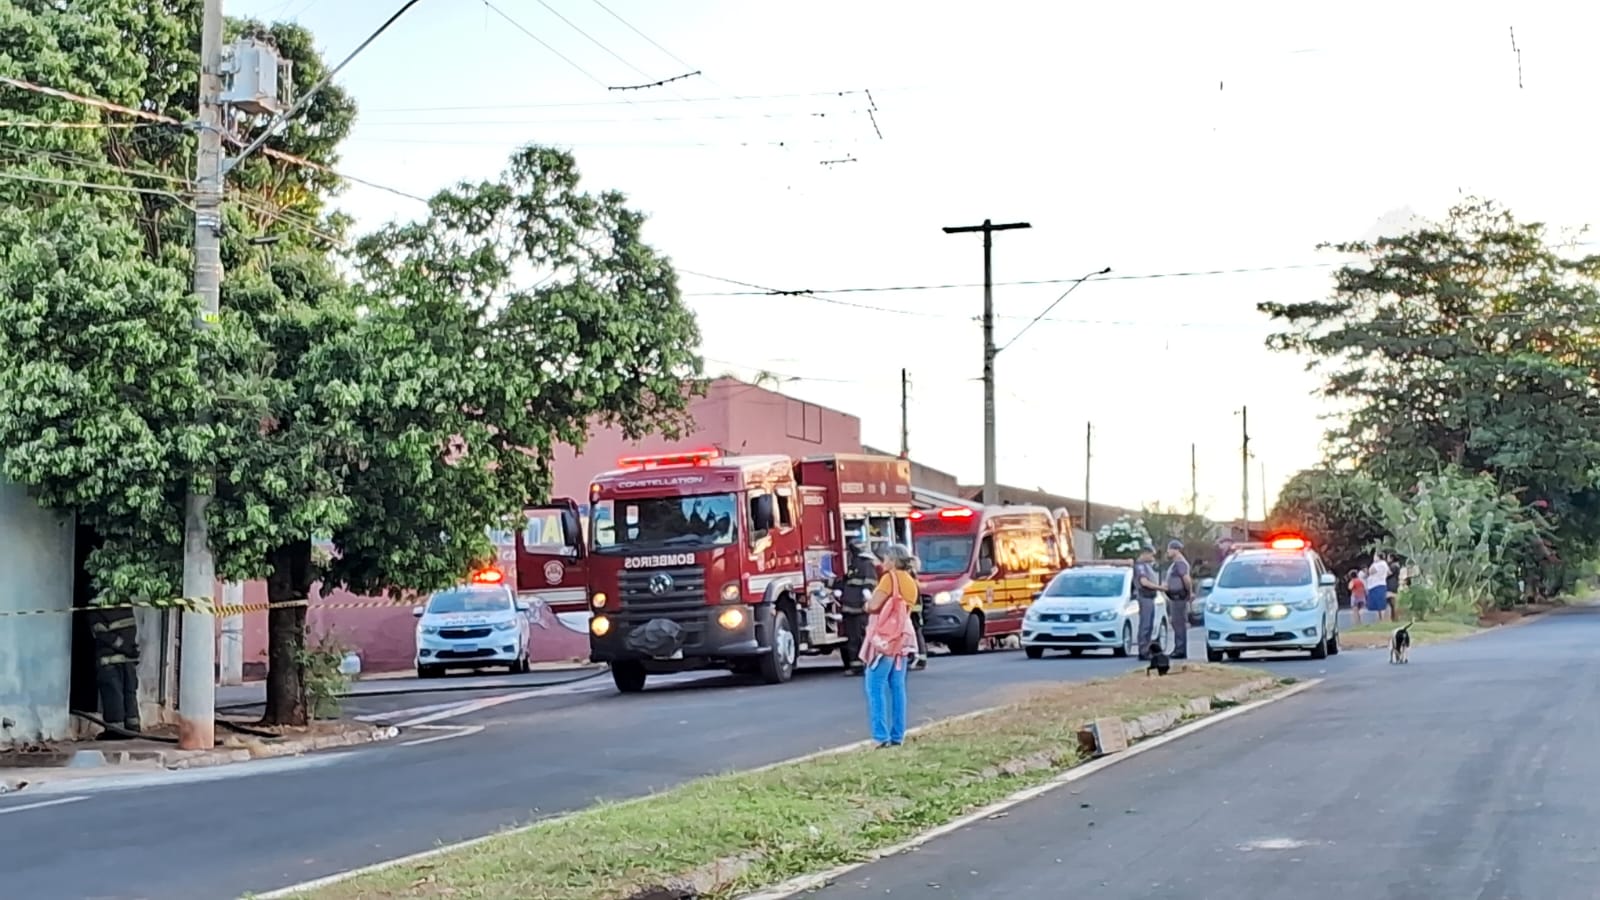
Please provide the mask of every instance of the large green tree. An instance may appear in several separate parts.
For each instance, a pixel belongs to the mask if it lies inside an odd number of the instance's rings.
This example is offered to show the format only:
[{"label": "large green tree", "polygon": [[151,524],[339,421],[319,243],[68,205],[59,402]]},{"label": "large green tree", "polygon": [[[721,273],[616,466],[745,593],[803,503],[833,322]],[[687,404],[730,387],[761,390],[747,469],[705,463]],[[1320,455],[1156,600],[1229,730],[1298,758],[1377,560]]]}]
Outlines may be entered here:
[{"label": "large green tree", "polygon": [[1347,591],[1343,576],[1351,569],[1365,568],[1370,561],[1371,552],[1380,545],[1386,535],[1377,503],[1381,488],[1365,475],[1351,468],[1322,467],[1300,471],[1285,483],[1269,516],[1269,526],[1274,530],[1292,531],[1304,535],[1339,577],[1341,594]]},{"label": "large green tree", "polygon": [[[50,126],[0,131],[0,235],[0,473],[30,487],[44,505],[77,513],[104,541],[89,563],[104,602],[146,602],[178,595],[182,495],[197,475],[217,494],[209,515],[219,574],[230,579],[266,577],[272,603],[268,722],[305,722],[303,602],[316,579],[365,591],[427,590],[452,582],[489,551],[483,530],[548,491],[550,458],[557,441],[580,445],[590,424],[619,424],[632,435],[679,426],[698,367],[696,328],[668,263],[641,241],[642,218],[615,193],[585,194],[570,155],[532,147],[517,154],[503,177],[439,193],[422,221],[388,227],[359,243],[359,284],[346,284],[329,258],[347,223],[325,212],[338,180],[327,169],[355,114],[351,99],[332,87],[268,146],[307,161],[264,155],[247,160],[229,178],[222,327],[202,336],[191,327],[196,307],[188,291],[192,221],[183,201],[184,175],[192,169],[192,136],[179,127],[126,128],[135,120],[68,101],[5,88],[8,113]],[[60,5],[0,0],[0,72],[184,120],[193,101],[199,0]],[[233,23],[232,31],[267,34],[292,60],[302,82],[322,75],[311,36],[297,26]],[[340,551],[323,572],[312,564],[312,537],[331,533]],[[247,141],[265,122],[235,119],[235,136]]]},{"label": "large green tree", "polygon": [[1469,198],[1452,209],[1444,220],[1395,236],[1333,245],[1334,250],[1363,258],[1336,271],[1332,296],[1315,302],[1262,304],[1261,309],[1288,328],[1269,345],[1308,356],[1325,377],[1324,393],[1349,412],[1332,434],[1332,459],[1354,464],[1394,491],[1410,490],[1419,478],[1449,465],[1490,475],[1525,504],[1545,503],[1562,546],[1574,552],[1600,538],[1600,503],[1595,466],[1600,447],[1600,257],[1584,253],[1540,224],[1522,221],[1492,202]]}]

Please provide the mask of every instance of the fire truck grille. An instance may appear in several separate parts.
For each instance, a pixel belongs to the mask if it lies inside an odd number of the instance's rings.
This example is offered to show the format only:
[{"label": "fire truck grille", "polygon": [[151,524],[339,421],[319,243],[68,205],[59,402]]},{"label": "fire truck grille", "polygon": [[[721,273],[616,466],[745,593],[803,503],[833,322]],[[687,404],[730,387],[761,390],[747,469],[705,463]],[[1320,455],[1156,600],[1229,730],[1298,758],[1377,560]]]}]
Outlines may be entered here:
[{"label": "fire truck grille", "polygon": [[665,606],[705,605],[705,572],[699,567],[625,571],[619,575],[619,598],[624,605],[637,608]]}]

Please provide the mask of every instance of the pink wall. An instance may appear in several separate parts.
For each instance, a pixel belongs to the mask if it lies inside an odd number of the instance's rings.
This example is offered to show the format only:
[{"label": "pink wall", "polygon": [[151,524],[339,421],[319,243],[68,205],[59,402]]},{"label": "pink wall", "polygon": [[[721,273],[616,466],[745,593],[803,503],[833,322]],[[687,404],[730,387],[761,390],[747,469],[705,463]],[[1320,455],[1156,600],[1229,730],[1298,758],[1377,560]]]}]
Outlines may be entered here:
[{"label": "pink wall", "polygon": [[[861,452],[859,418],[730,378],[713,380],[705,395],[690,404],[695,427],[678,442],[652,437],[637,443],[629,442],[615,428],[594,430],[582,455],[567,446],[557,447],[553,462],[556,497],[572,497],[583,504],[592,475],[615,468],[621,456],[719,447],[728,454],[780,453],[794,456]],[[410,669],[414,662],[415,636],[411,606],[337,609],[327,606],[373,601],[338,589],[313,604],[307,614],[313,636],[329,630],[361,653],[365,673]],[[545,628],[534,630],[535,660],[544,662],[588,657],[587,636],[567,630],[547,614]],[[246,613],[244,656],[247,677],[259,677],[265,663],[267,613]],[[245,604],[266,603],[264,582],[247,583]]]}]

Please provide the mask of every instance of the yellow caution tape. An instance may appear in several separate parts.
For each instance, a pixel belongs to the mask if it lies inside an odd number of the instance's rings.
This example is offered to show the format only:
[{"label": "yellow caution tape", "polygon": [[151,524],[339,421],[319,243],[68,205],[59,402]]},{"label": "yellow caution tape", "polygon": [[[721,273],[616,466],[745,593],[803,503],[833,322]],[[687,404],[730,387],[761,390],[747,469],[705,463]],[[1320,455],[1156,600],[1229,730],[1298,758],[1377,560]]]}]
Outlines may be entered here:
[{"label": "yellow caution tape", "polygon": [[309,608],[316,609],[409,609],[418,604],[410,601],[399,602],[391,601],[316,602],[305,600],[288,601],[276,604],[264,603],[223,606],[214,605],[208,598],[199,598],[193,602],[177,601],[165,601],[112,605],[100,605],[65,609],[0,610],[0,618],[70,614],[102,610],[135,609],[154,609],[172,611],[189,611],[205,613],[220,617],[256,612],[264,612],[273,609]]}]

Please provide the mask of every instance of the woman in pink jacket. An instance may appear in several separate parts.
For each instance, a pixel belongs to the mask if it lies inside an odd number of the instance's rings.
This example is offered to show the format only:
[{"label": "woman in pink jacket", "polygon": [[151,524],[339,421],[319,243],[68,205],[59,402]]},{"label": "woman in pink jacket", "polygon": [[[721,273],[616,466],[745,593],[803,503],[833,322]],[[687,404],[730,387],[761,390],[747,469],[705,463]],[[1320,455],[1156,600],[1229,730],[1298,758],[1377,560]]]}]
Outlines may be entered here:
[{"label": "woman in pink jacket", "polygon": [[870,617],[859,657],[866,666],[865,685],[872,738],[880,748],[898,746],[904,742],[907,716],[906,673],[917,653],[917,637],[909,609],[910,599],[917,596],[918,584],[913,574],[914,560],[907,547],[896,544],[882,550],[883,574],[866,607]]}]

